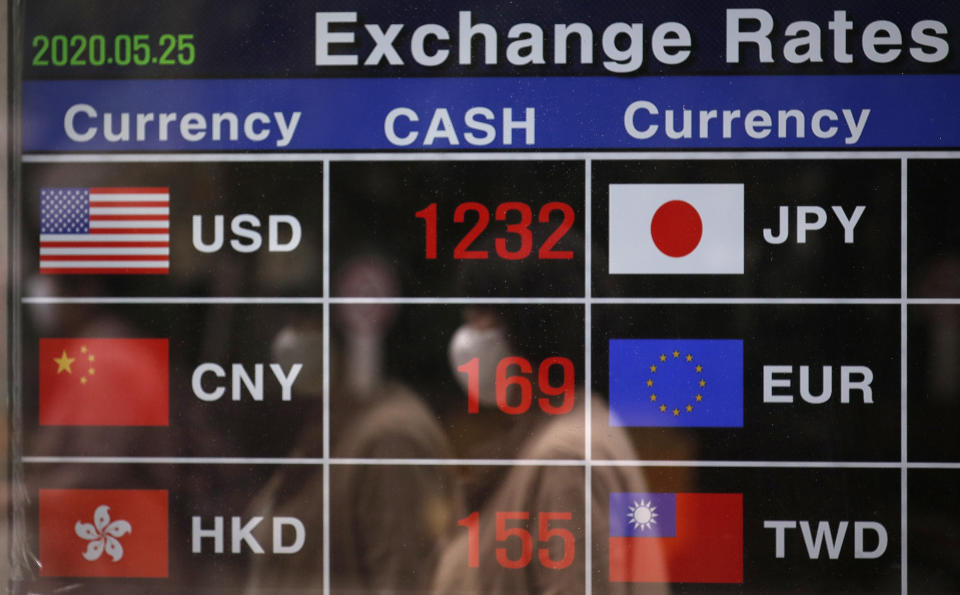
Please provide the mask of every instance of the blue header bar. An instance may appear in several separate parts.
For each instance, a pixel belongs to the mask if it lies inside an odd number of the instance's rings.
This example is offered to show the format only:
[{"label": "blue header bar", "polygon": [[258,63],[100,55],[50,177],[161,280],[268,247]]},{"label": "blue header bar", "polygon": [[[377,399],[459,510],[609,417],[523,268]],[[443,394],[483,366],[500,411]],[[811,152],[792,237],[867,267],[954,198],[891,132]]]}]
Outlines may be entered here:
[{"label": "blue header bar", "polygon": [[24,152],[185,151],[503,150],[589,150],[819,148],[960,148],[959,75],[862,75],[858,76],[703,76],[630,79],[607,77],[484,78],[44,81],[25,81],[23,88],[23,148]]}]

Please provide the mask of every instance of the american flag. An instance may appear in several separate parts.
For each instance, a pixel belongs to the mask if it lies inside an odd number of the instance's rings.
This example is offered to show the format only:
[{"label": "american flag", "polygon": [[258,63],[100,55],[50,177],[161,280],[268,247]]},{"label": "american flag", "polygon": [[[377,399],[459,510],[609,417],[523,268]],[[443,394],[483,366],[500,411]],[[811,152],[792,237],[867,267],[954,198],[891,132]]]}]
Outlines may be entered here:
[{"label": "american flag", "polygon": [[41,188],[40,271],[45,274],[169,274],[169,188],[147,187],[114,187],[110,188]]}]

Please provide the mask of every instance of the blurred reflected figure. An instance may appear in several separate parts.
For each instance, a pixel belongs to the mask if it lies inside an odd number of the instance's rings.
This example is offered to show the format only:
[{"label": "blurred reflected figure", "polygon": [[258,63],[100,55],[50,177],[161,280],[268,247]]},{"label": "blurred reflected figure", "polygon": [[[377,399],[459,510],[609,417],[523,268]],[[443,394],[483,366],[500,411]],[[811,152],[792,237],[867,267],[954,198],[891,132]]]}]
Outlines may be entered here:
[{"label": "blurred reflected figure", "polygon": [[[453,468],[419,463],[414,465],[338,464],[330,466],[330,496],[331,588],[334,593],[380,594],[426,592],[435,565],[439,544],[461,510]],[[395,315],[396,305],[380,304],[337,304],[330,309],[335,332],[331,337],[331,455],[336,458],[375,459],[435,459],[453,456],[447,440],[435,416],[412,390],[383,376],[383,339]],[[324,479],[320,467],[282,467],[251,506],[251,515],[294,516],[319,533],[323,517]],[[317,589],[322,585],[323,557],[318,544],[316,555],[305,568],[254,559],[248,592],[302,592],[303,588]],[[349,263],[335,281],[336,294],[393,297],[400,291],[393,270],[379,257],[357,257]],[[319,324],[306,324],[282,330],[275,345],[296,354],[308,353],[322,362],[322,351],[317,347]],[[308,421],[292,457],[321,457],[323,453],[323,418],[318,414]],[[311,388],[322,394],[320,384]]]},{"label": "blurred reflected figure", "polygon": [[[529,465],[512,467],[496,491],[479,511],[479,568],[468,568],[470,546],[468,533],[462,532],[446,547],[434,580],[434,592],[438,594],[457,593],[485,594],[492,593],[528,594],[582,594],[587,577],[584,571],[585,534],[579,520],[584,518],[584,476],[580,468]],[[497,539],[495,519],[498,512],[517,511],[529,512],[534,519],[538,512],[559,511],[571,513],[572,524],[555,523],[557,527],[573,527],[575,562],[563,571],[546,568],[536,557],[524,569],[508,569],[499,564],[492,553],[504,543]],[[609,581],[608,557],[605,553],[608,537],[606,500],[611,492],[646,492],[641,472],[632,467],[594,467],[592,471],[591,508],[594,577],[599,584],[594,593],[630,593],[632,586],[619,584],[601,587]],[[559,418],[534,433],[519,458],[577,458],[575,443],[583,438],[578,427],[571,427],[570,418]],[[598,458],[622,458],[632,449],[623,435],[618,432],[602,438],[594,444],[594,456]],[[535,547],[548,547],[548,560],[559,561],[566,556],[569,545],[558,539],[552,539]],[[607,408],[595,400],[591,407],[595,429],[601,432]],[[645,593],[669,593],[665,585],[645,585]],[[663,559],[650,559],[648,563],[659,568],[663,563]],[[536,536],[537,527],[531,524],[526,527]]]},{"label": "blurred reflected figure", "polygon": [[[957,392],[960,384],[960,316],[956,308],[946,305],[928,305],[918,310],[923,315],[929,335],[928,359],[930,363],[926,366],[927,380],[927,397],[939,405],[956,405]],[[950,254],[929,264],[924,270],[920,271],[920,296],[952,296],[960,294],[960,256]]]},{"label": "blurred reflected figure", "polygon": [[[612,585],[604,591],[609,579],[608,558],[605,552],[609,533],[606,499],[611,492],[647,492],[641,471],[631,467],[593,467],[591,475],[591,514],[593,557],[593,578],[585,574],[584,553],[587,545],[583,526],[586,482],[583,466],[546,466],[534,464],[490,469],[486,478],[468,477],[467,501],[478,507],[478,543],[470,544],[471,533],[462,529],[445,549],[434,579],[434,593],[573,594],[583,593],[586,581],[596,579],[599,588],[593,592],[630,593],[629,585]],[[531,327],[536,325],[535,311],[499,310],[488,307],[466,309],[464,324],[451,336],[450,363],[455,373],[461,362],[478,359],[479,375],[477,424],[485,424],[491,436],[501,442],[519,441],[516,459],[581,461],[584,456],[585,395],[581,389],[576,391],[574,408],[566,414],[552,416],[533,409],[521,416],[519,432],[499,432],[495,420],[503,420],[494,387],[496,363],[506,357],[520,355],[537,362],[550,355],[575,352],[572,344],[580,340],[579,332],[552,332],[553,337],[532,336]],[[505,545],[502,535],[498,537],[498,515],[507,512],[529,513],[529,522],[518,523],[534,536],[534,557],[522,568],[506,568],[493,554]],[[601,397],[591,398],[592,459],[636,459],[628,437],[621,429],[607,427],[608,411]],[[539,542],[541,518],[545,512],[565,514],[548,527],[568,529],[573,535],[572,543],[556,537]],[[645,592],[667,593],[665,586],[647,584]],[[477,549],[476,568],[470,565],[472,548]],[[664,560],[654,557],[647,562],[660,568]],[[507,401],[516,402],[516,394],[508,394]],[[470,389],[458,374],[465,393]],[[534,401],[543,396],[534,392]],[[509,558],[519,555],[511,550]]]}]

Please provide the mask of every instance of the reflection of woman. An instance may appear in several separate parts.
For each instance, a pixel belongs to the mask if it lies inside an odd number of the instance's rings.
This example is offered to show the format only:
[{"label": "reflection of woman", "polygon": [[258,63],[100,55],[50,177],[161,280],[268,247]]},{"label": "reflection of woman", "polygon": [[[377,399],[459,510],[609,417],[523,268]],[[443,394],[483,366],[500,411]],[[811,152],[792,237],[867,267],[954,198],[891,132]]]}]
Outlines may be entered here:
[{"label": "reflection of woman", "polygon": [[[332,590],[366,595],[421,592],[429,586],[439,544],[459,512],[456,481],[451,467],[431,465],[333,464],[328,487],[319,468],[282,467],[251,506],[250,514],[261,516],[294,516],[318,533],[323,526],[323,499],[325,487],[330,494],[330,573]],[[330,445],[333,458],[380,459],[434,459],[452,456],[445,433],[423,401],[407,387],[383,378],[383,338],[394,316],[393,306],[386,304],[342,304],[330,309],[340,333],[331,337],[331,404]],[[323,561],[319,547],[312,556],[291,556],[285,560],[255,559],[248,591],[272,593],[314,591],[322,585]],[[336,284],[342,294],[391,297],[398,293],[391,269],[381,259],[366,257],[349,262]],[[285,345],[284,351],[297,354],[310,353],[322,363],[318,327],[309,332],[303,325],[282,331],[274,345]],[[292,457],[320,457],[323,453],[323,419],[319,416],[308,422]]]},{"label": "reflection of woman", "polygon": [[[457,517],[455,492],[456,483],[452,467],[419,463],[414,465],[339,465],[331,469],[331,562],[332,586],[364,593],[382,593],[415,592],[428,586],[431,572],[436,562],[438,545]],[[445,437],[435,418],[413,394],[395,386],[384,386],[384,400],[359,412],[347,431],[337,441],[334,456],[350,455],[366,458],[408,458],[425,459],[446,458],[451,454]]]},{"label": "reflection of woman", "polygon": [[[453,334],[450,346],[450,364],[466,392],[465,375],[457,372],[462,363],[477,358],[479,413],[473,417],[472,424],[487,424],[488,441],[469,445],[455,443],[458,450],[476,458],[485,449],[501,457],[531,460],[529,465],[487,467],[473,473],[466,485],[469,510],[479,512],[477,543],[471,545],[469,531],[461,527],[441,557],[433,583],[434,594],[464,593],[561,594],[583,594],[587,579],[595,583],[594,593],[629,593],[629,586],[609,583],[607,546],[609,535],[607,501],[611,492],[646,492],[644,476],[636,467],[594,466],[590,471],[591,576],[586,573],[585,495],[587,466],[583,463],[586,438],[584,430],[588,406],[591,414],[591,459],[626,460],[637,459],[627,436],[621,429],[608,427],[609,414],[603,398],[593,397],[588,405],[582,387],[575,391],[575,408],[561,415],[547,415],[536,407],[523,414],[510,430],[504,430],[505,415],[498,411],[493,379],[497,362],[508,356],[521,356],[536,365],[551,356],[574,358],[583,352],[584,327],[581,317],[545,316],[547,306],[472,306],[465,309],[463,325]],[[463,294],[495,296],[501,287],[511,295],[542,296],[554,294],[557,280],[530,269],[537,263],[468,263],[461,269]],[[530,564],[518,569],[506,569],[495,557],[496,548],[510,547],[497,534],[497,516],[506,512],[529,513],[529,523],[512,521],[508,526],[522,526],[532,534],[533,554]],[[544,513],[569,513],[568,519],[554,516],[547,529],[566,529],[574,535],[573,543],[559,538],[539,539]],[[540,460],[567,460],[574,464],[566,466],[536,464]],[[549,568],[570,554],[573,549],[573,561],[563,568]],[[646,585],[646,592],[667,593],[665,585]],[[583,270],[583,261],[576,257],[570,264],[570,271]],[[476,548],[476,567],[469,566],[471,549]],[[648,563],[657,567],[664,562],[653,557]],[[518,554],[509,549],[509,558]]]},{"label": "reflection of woman", "polygon": [[[331,586],[335,592],[382,594],[420,591],[427,588],[442,534],[456,521],[456,483],[449,466],[336,464],[330,468],[330,540]],[[368,459],[399,458],[433,459],[450,456],[446,438],[430,412],[414,394],[394,382],[380,382],[370,389],[377,400],[367,402],[345,390],[335,390],[331,398],[351,402],[352,414],[338,417],[339,428],[331,432],[332,456]],[[261,556],[254,559],[248,592],[299,593],[322,585],[323,562],[319,536],[323,523],[324,480],[320,469],[290,466],[282,467],[250,507],[249,516],[294,516],[314,531],[314,553],[306,556]],[[307,429],[291,457],[316,457],[322,453],[320,422]],[[256,535],[262,543],[269,543],[270,535]]]},{"label": "reflection of woman", "polygon": [[[586,482],[584,466],[532,465],[497,468],[468,485],[467,501],[479,505],[478,544],[471,546],[468,530],[462,529],[444,551],[434,579],[433,592],[440,594],[455,593],[582,594],[586,578],[584,559],[586,540],[583,526]],[[528,334],[537,317],[534,310],[526,311],[470,308],[464,325],[455,333],[451,345],[451,364],[472,359],[497,361],[503,354],[545,357],[540,351],[573,353],[541,334],[523,350],[511,344],[509,337],[521,337],[515,329],[524,327]],[[584,455],[584,434],[585,394],[577,390],[575,409],[559,416],[529,414],[521,436],[514,433],[496,434],[505,449],[518,459],[583,461]],[[612,492],[645,492],[642,474],[633,467],[593,467],[591,474],[591,518],[593,549],[593,580],[600,585],[608,583],[606,500]],[[506,545],[497,536],[497,515],[506,512],[529,512],[531,522],[524,525],[534,537],[534,557],[523,569],[506,569],[494,557],[495,550]],[[590,405],[592,424],[592,459],[636,459],[625,433],[607,426],[608,412],[601,399],[593,398]],[[572,544],[556,537],[537,544],[540,517],[546,512],[570,514],[548,526],[568,530],[575,536]],[[479,407],[493,418],[498,414],[492,381],[484,381],[482,370],[478,398]],[[572,564],[561,569],[548,568],[550,561],[564,560],[570,547],[574,553]],[[577,331],[563,329],[552,331],[551,336],[583,336]],[[476,569],[468,565],[472,546],[479,552]],[[594,592],[628,592],[623,585]],[[541,564],[538,551],[544,547],[548,565]],[[649,564],[662,564],[662,560],[650,559]],[[493,367],[487,366],[487,375],[494,373]]]}]

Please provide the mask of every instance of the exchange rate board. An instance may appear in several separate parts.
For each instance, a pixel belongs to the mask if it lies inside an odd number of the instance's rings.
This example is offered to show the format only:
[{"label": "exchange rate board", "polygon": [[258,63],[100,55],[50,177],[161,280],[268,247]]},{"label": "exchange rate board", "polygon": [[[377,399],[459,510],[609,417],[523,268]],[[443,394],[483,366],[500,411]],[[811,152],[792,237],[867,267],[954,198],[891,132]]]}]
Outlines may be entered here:
[{"label": "exchange rate board", "polygon": [[960,252],[960,109],[959,8],[935,0],[820,2],[459,2],[131,2],[41,0],[11,4],[10,371],[11,590],[20,593],[549,593],[957,593],[960,589]]}]

